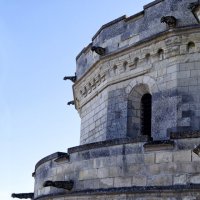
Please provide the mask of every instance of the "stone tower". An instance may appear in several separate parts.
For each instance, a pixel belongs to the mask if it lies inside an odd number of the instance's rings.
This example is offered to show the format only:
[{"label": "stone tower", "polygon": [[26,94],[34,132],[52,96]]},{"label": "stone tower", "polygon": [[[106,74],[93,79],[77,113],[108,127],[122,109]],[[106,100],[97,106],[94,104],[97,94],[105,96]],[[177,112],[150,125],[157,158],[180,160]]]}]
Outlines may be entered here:
[{"label": "stone tower", "polygon": [[195,200],[200,199],[200,71],[200,0],[157,0],[144,6],[144,10],[130,17],[123,16],[102,26],[92,39],[92,43],[82,50],[77,59],[76,77],[64,77],[74,82],[73,88],[74,100],[75,106],[81,116],[81,125],[80,146],[70,148],[67,153],[58,152],[44,158],[37,163],[33,175],[35,179],[35,187],[34,194],[12,194],[15,195],[27,195],[31,198],[45,200],[124,200]]}]

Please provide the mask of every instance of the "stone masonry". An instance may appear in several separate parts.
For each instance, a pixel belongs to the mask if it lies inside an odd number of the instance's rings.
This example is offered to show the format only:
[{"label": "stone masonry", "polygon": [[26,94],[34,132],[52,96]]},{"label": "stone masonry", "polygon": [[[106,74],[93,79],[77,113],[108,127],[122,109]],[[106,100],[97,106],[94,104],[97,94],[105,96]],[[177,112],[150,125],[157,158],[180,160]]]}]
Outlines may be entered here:
[{"label": "stone masonry", "polygon": [[80,115],[81,121],[80,146],[69,148],[67,152],[58,152],[41,159],[36,165],[33,175],[35,179],[34,200],[178,200],[200,200],[200,194],[200,65],[200,0],[156,0],[144,6],[144,10],[130,17],[123,16],[102,26],[92,39],[92,43],[82,50],[77,57],[76,77],[74,79],[73,91],[75,107]]}]

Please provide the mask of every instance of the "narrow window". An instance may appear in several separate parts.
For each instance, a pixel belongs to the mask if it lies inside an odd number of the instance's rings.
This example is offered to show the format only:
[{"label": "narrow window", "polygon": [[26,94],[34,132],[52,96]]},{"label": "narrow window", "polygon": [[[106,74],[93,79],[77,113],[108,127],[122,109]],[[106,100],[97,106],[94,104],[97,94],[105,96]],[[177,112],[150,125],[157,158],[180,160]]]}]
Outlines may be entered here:
[{"label": "narrow window", "polygon": [[159,49],[157,53],[158,54],[158,58],[159,60],[163,60],[164,58],[164,53],[163,49]]},{"label": "narrow window", "polygon": [[187,46],[187,50],[189,53],[193,53],[195,50],[195,43],[193,42],[189,42]]},{"label": "narrow window", "polygon": [[147,93],[143,95],[141,99],[141,134],[143,135],[147,135],[151,140],[151,126],[152,110],[152,98],[151,94]]}]

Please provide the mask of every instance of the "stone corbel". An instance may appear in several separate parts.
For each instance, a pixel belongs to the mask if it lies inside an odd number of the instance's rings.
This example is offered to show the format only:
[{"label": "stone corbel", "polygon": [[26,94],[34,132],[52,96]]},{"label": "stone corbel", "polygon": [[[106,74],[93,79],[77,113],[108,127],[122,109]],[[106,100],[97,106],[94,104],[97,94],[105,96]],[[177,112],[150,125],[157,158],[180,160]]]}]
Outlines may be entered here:
[{"label": "stone corbel", "polygon": [[166,23],[167,24],[169,28],[175,28],[177,24],[177,19],[173,16],[163,16],[161,19],[161,23]]},{"label": "stone corbel", "polygon": [[34,193],[20,193],[18,194],[14,193],[10,196],[13,198],[26,199],[33,199],[34,197]]},{"label": "stone corbel", "polygon": [[68,181],[51,181],[47,180],[49,181],[45,181],[43,185],[43,187],[47,187],[51,186],[57,188],[65,189],[68,190],[72,190],[74,183],[72,180]]}]

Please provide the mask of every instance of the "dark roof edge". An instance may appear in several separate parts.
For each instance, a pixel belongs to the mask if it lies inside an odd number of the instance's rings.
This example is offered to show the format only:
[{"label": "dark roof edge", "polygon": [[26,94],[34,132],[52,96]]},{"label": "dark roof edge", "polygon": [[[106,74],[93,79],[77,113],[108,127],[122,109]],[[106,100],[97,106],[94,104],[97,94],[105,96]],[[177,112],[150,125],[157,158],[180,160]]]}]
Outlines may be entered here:
[{"label": "dark roof edge", "polygon": [[[135,14],[128,17],[125,16],[127,15],[124,15],[107,23],[101,26],[101,27],[92,38],[92,41],[97,37],[102,30],[118,22],[123,20],[128,21],[133,19],[137,17],[142,14],[144,14],[144,12],[145,9],[149,9],[148,8],[153,6],[165,0],[156,0],[144,6],[143,7],[144,10],[142,11],[139,12]],[[81,52],[76,56],[76,61],[80,56],[92,43],[90,43],[87,47],[83,48]]]},{"label": "dark roof edge", "polygon": [[[186,26],[175,28],[174,30],[168,29],[164,31],[158,33],[150,36],[139,41],[135,43],[130,46],[123,48],[121,48],[116,51],[110,53],[104,56],[101,56],[99,60],[92,64],[84,74],[88,73],[89,71],[90,69],[91,71],[92,66],[96,65],[99,62],[104,59],[109,58],[107,57],[112,56],[125,51],[135,47],[151,40],[153,40],[157,38],[157,37],[161,37],[165,35],[166,34],[175,33],[180,30],[181,31],[187,30],[193,28],[200,28],[200,24],[196,24],[194,25]],[[76,81],[76,85],[81,79],[82,81],[83,76],[82,74],[81,77]]]},{"label": "dark roof edge", "polygon": [[126,19],[126,15],[124,15],[107,23],[101,26],[101,27],[92,38],[92,42],[102,30],[116,23],[125,19]]},{"label": "dark roof edge", "polygon": [[69,154],[77,152],[79,152],[87,150],[91,150],[91,149],[107,147],[118,145],[134,143],[143,142],[147,142],[148,140],[147,136],[141,136],[137,138],[121,138],[109,140],[97,142],[91,143],[86,144],[70,148],[68,148],[68,152]]},{"label": "dark roof edge", "polygon": [[76,56],[76,60],[80,57],[82,53],[84,53],[87,49],[92,47],[92,43],[90,43],[90,44],[83,48],[80,53]]},{"label": "dark roof edge", "polygon": [[58,152],[51,154],[43,158],[37,162],[35,166],[35,170],[41,165],[46,162],[51,161],[49,160],[55,159],[59,157],[65,155],[69,155],[67,153],[61,152]]},{"label": "dark roof edge", "polygon": [[151,7],[159,3],[165,1],[163,0],[156,0],[148,4],[143,6],[143,8],[144,10],[149,8],[150,7]]}]

